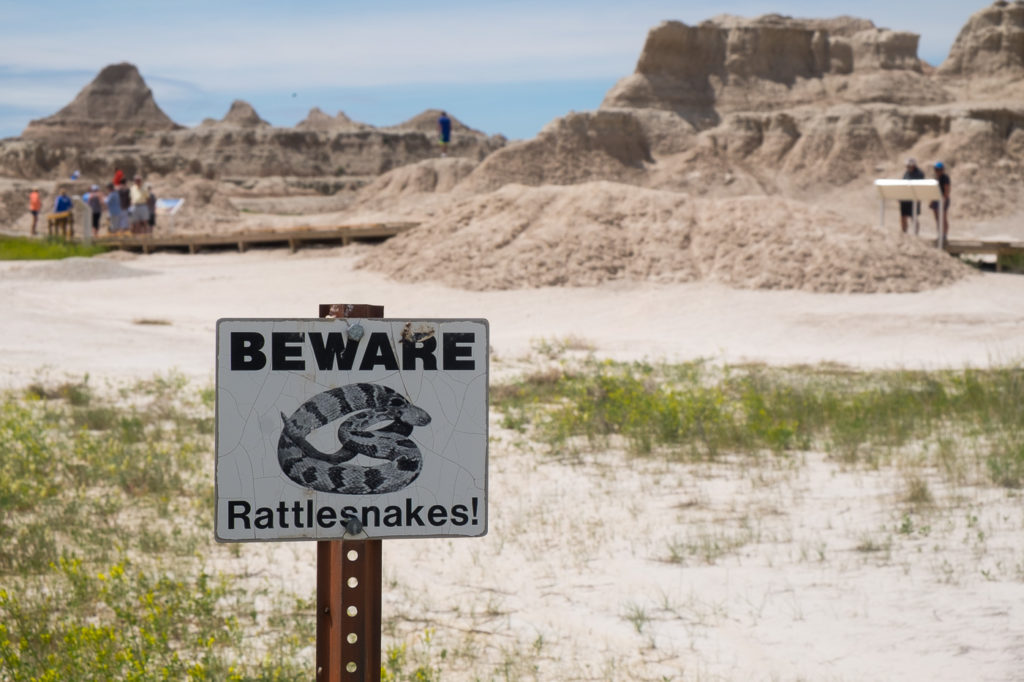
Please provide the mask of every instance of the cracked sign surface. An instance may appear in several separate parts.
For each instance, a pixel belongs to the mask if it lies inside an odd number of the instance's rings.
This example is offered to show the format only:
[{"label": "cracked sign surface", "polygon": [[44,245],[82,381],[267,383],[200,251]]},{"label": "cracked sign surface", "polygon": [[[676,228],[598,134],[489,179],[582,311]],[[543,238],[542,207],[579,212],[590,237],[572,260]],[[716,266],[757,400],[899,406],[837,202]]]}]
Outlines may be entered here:
[{"label": "cracked sign surface", "polygon": [[352,518],[363,528],[359,537],[386,538],[481,536],[487,532],[488,325],[486,320],[290,319],[221,319],[217,325],[216,404],[216,536],[221,542],[342,539]]}]

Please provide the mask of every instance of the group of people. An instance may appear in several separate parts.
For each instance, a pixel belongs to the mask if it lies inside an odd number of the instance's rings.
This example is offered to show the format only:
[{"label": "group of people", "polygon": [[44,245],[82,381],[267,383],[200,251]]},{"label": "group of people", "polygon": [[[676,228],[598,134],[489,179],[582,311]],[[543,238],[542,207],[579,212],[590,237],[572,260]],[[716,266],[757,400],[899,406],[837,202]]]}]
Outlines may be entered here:
[{"label": "group of people", "polygon": [[121,169],[116,169],[112,182],[107,184],[105,194],[101,195],[99,187],[93,186],[89,196],[89,204],[92,211],[94,232],[98,232],[100,215],[105,207],[110,220],[109,229],[111,233],[129,231],[133,234],[151,233],[155,225],[156,209],[156,197],[150,185],[143,185],[141,175],[134,175],[133,182],[129,187],[125,175]]},{"label": "group of people", "polygon": [[[945,164],[941,161],[937,161],[933,166],[935,178],[938,182],[940,192],[942,199],[941,226],[940,221],[939,200],[931,201],[929,206],[935,217],[937,230],[941,229],[942,239],[946,240],[948,236],[949,224],[948,218],[950,205],[951,181],[946,171]],[[919,216],[921,207],[920,202],[916,206],[914,201],[900,201],[901,227],[903,232],[907,233],[909,222]],[[906,160],[905,172],[903,176],[903,180],[925,180],[925,174],[918,166],[916,159],[912,157]]]},{"label": "group of people", "polygon": [[[129,231],[133,234],[142,234],[151,233],[155,226],[156,213],[155,208],[157,199],[150,185],[144,186],[141,175],[135,175],[130,186],[122,169],[116,169],[113,179],[103,191],[98,185],[92,185],[89,192],[83,196],[91,211],[91,225],[94,236],[99,234],[102,216],[105,210],[109,217],[108,231],[112,234]],[[39,188],[35,186],[29,194],[29,208],[32,215],[31,235],[37,235],[38,216],[42,208],[42,200]],[[53,213],[58,214],[70,211],[72,207],[72,201],[66,190],[62,189],[54,201]]]},{"label": "group of people", "polygon": [[[33,187],[29,195],[29,209],[32,216],[31,234],[36,236],[37,232],[39,214],[42,209],[42,199],[40,191],[38,187]],[[72,200],[68,195],[66,190],[63,188],[55,199],[53,206],[52,213],[57,214],[64,214],[69,212],[72,208]],[[70,236],[73,236],[73,221],[65,218],[63,230],[70,232]]]}]

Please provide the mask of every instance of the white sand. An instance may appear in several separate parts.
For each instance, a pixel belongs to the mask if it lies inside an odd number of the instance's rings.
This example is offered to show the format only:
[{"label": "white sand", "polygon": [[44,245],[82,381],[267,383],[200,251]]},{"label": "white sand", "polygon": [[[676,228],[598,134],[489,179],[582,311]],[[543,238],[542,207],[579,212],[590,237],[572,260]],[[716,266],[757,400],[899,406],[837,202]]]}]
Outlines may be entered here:
[{"label": "white sand", "polygon": [[[877,471],[847,470],[815,453],[802,460],[689,465],[630,461],[616,451],[587,457],[583,463],[553,457],[492,420],[490,534],[482,539],[385,542],[384,614],[414,649],[424,646],[417,634],[433,626],[435,653],[446,647],[455,666],[471,658],[495,679],[578,680],[1024,680],[1024,517],[1019,496],[989,486],[950,486],[924,466],[937,505],[922,513],[900,503],[906,474],[884,466]],[[719,284],[619,284],[593,288],[466,292],[428,283],[396,283],[353,266],[360,250],[177,255],[40,264],[0,263],[0,384],[21,385],[49,366],[51,375],[89,373],[93,382],[143,377],[174,368],[206,382],[212,378],[217,317],[314,317],[319,302],[381,303],[390,317],[487,317],[491,322],[495,375],[515,371],[534,340],[579,336],[605,357],[784,363],[838,362],[860,367],[977,367],[1019,359],[1024,351],[1024,276],[979,275],[923,293],[854,295],[729,289]],[[314,577],[312,543],[245,545],[240,559],[269,584],[310,592]],[[694,547],[679,564],[669,561],[672,548]],[[699,547],[726,547],[709,561]],[[474,679],[455,667],[443,679]],[[914,529],[899,532],[907,514]],[[880,551],[857,551],[868,542]]]},{"label": "white sand", "polygon": [[[99,376],[146,376],[173,368],[212,381],[214,324],[219,317],[315,317],[319,302],[380,303],[389,317],[485,317],[491,321],[493,345],[499,361],[524,354],[534,340],[576,336],[591,342],[599,354],[621,359],[710,359],[728,362],[812,363],[827,361],[862,367],[928,367],[982,365],[1019,359],[1024,351],[1024,278],[1012,275],[975,275],[951,286],[913,294],[818,294],[790,291],[742,291],[707,282],[680,284],[622,283],[593,288],[546,288],[517,291],[467,292],[429,283],[395,283],[374,272],[353,269],[358,256],[336,249],[289,254],[281,251],[184,255],[160,254],[119,261],[99,260],[86,264],[74,258],[58,263],[0,263],[0,299],[4,310],[0,349],[0,377],[5,384],[22,382],[45,364],[73,374],[89,372]],[[142,320],[162,320],[170,325],[136,324]]]}]

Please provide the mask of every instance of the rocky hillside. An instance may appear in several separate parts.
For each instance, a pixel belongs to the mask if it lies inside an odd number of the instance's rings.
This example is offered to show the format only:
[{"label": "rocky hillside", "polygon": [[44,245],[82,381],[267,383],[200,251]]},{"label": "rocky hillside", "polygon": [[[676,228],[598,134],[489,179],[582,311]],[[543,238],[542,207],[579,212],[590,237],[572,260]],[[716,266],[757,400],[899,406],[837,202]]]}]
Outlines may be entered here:
[{"label": "rocky hillside", "polygon": [[261,118],[251,104],[242,100],[234,100],[228,111],[222,119],[218,120],[210,118],[205,119],[199,126],[203,128],[222,127],[257,128],[271,125]]},{"label": "rocky hillside", "polygon": [[296,129],[301,130],[348,131],[346,132],[372,130],[374,126],[354,121],[340,110],[333,118],[317,107],[313,107],[304,120],[297,124]]},{"label": "rocky hillside", "polygon": [[61,143],[97,145],[113,142],[125,142],[147,133],[173,130],[179,128],[157,105],[150,90],[133,64],[121,63],[104,67],[92,82],[82,89],[72,102],[50,117],[31,121],[21,137],[56,144]]},{"label": "rocky hillside", "polygon": [[875,28],[870,22],[851,25],[850,21],[805,21],[769,14],[753,20],[724,16],[691,27],[676,21],[664,22],[650,31],[633,74],[618,82],[606,96],[602,108],[621,107],[670,110],[700,129],[717,126],[723,114],[734,111],[771,110],[825,102],[884,102],[898,104],[923,104],[948,101],[950,94],[930,83],[917,56],[918,35]]},{"label": "rocky hillside", "polygon": [[[551,123],[533,140],[512,144],[488,157],[462,184],[473,191],[492,190],[510,181],[533,186],[609,180],[700,195],[782,194],[807,198],[852,183],[869,188],[872,177],[901,175],[903,159],[910,154],[928,162],[941,159],[953,168],[960,210],[980,219],[1013,211],[1021,202],[1021,192],[1003,191],[1007,186],[1024,188],[1024,96],[1024,52],[1021,27],[1024,3],[1000,1],[974,15],[962,31],[946,63],[936,71],[917,57],[918,35],[875,27],[871,22],[844,17],[830,20],[801,20],[773,15],[752,19],[722,16],[693,27],[669,21],[650,30],[633,74],[619,81],[607,94],[598,112],[573,113]],[[1000,84],[985,90],[984,83]]]},{"label": "rocky hillside", "polygon": [[960,32],[952,47],[948,57],[938,70],[941,75],[993,78],[999,81],[1015,81],[1024,76],[1024,2],[1017,0],[1013,3],[998,0],[993,5],[974,14]]},{"label": "rocky hillside", "polygon": [[[70,104],[48,118],[32,121],[21,137],[0,141],[0,175],[21,178],[66,177],[73,169],[93,177],[105,177],[117,166],[129,173],[162,174],[181,173],[208,178],[292,176],[307,177],[373,177],[394,168],[437,156],[436,123],[439,111],[429,109],[397,127],[380,128],[352,121],[340,111],[334,118],[315,108],[294,128],[274,127],[264,121],[250,104],[236,99],[222,120],[209,118],[193,129],[174,124],[159,108],[135,66],[126,63],[106,67]],[[488,136],[453,118],[454,137],[448,155],[478,161],[505,144],[504,136]]]},{"label": "rocky hillside", "polygon": [[294,129],[269,126],[249,104],[236,100],[224,117],[187,129],[176,126],[157,107],[148,88],[132,65],[109,66],[61,112],[30,125],[21,138],[0,141],[0,174],[23,179],[59,179],[76,169],[90,177],[106,177],[111,168],[201,180],[223,190],[235,187],[256,198],[272,196],[268,186],[290,193],[330,194],[332,211],[349,204],[384,211],[402,197],[445,192],[478,195],[512,184],[533,186],[610,182],[706,197],[777,195],[809,202],[824,202],[873,222],[876,204],[871,179],[900,176],[906,156],[916,156],[924,165],[942,159],[951,168],[958,220],[981,220],[1024,213],[1024,0],[998,1],[971,16],[946,59],[937,69],[919,60],[917,34],[889,30],[859,18],[799,19],[772,14],[752,19],[721,15],[695,26],[669,20],[652,28],[640,51],[634,72],[613,85],[596,111],[569,114],[550,122],[534,139],[514,143],[473,130],[453,117],[454,139],[449,155],[459,162],[439,163],[435,129],[439,110],[428,110],[399,125],[379,128],[315,108]]}]

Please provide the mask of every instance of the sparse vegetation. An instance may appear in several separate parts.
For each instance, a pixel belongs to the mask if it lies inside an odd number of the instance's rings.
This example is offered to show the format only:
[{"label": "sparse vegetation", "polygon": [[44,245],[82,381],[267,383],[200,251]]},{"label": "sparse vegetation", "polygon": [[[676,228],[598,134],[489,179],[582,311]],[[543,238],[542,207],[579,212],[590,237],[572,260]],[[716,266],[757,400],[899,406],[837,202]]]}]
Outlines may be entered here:
[{"label": "sparse vegetation", "polygon": [[[604,447],[618,444],[637,457],[656,453],[670,459],[714,459],[726,452],[752,455],[821,449],[843,463],[875,465],[902,450],[938,440],[934,463],[954,478],[963,474],[963,460],[984,464],[990,481],[1002,486],[1019,487],[1024,481],[1024,412],[1018,408],[1024,398],[1024,369],[1014,366],[980,370],[922,372],[912,371],[855,372],[840,368],[770,368],[758,366],[718,367],[699,362],[674,365],[601,361],[589,358],[534,372],[513,383],[491,389],[492,402],[503,413],[503,425],[525,431],[528,427],[555,452],[567,453],[585,446]],[[911,504],[926,504],[932,495],[923,479],[907,493]]]},{"label": "sparse vegetation", "polygon": [[[209,470],[214,390],[193,390],[180,375],[167,374],[138,383],[113,396],[91,381],[37,382],[0,400],[0,535],[0,679],[309,679],[314,622],[310,598],[252,588],[251,577],[211,570],[210,556],[237,556],[239,548],[212,545]],[[855,372],[835,367],[792,368],[722,367],[699,362],[674,365],[606,362],[571,354],[567,344],[559,344],[541,367],[518,381],[495,386],[490,394],[505,426],[541,441],[551,453],[617,451],[646,460],[642,466],[714,472],[719,486],[737,463],[757,464],[740,482],[759,495],[799,469],[807,450],[824,449],[835,468],[873,475],[890,463],[892,513],[876,526],[856,528],[844,539],[814,531],[796,541],[784,531],[763,530],[758,515],[786,503],[781,499],[752,512],[744,508],[701,511],[702,502],[671,508],[691,521],[666,533],[647,554],[665,570],[702,569],[761,561],[832,563],[845,552],[863,564],[891,565],[911,547],[937,553],[939,532],[956,532],[986,581],[1021,575],[1016,554],[987,556],[990,528],[972,516],[950,520],[945,483],[1005,486],[1009,496],[1024,482],[1020,413],[1021,370],[1012,367],[951,372]],[[465,674],[466,679],[535,680],[552,660],[545,633],[490,639],[516,611],[500,593],[480,592],[457,617],[468,624],[449,628],[435,610],[403,597],[410,607],[385,614],[382,680],[429,682]],[[681,594],[658,603],[635,592],[609,614],[652,649],[664,647],[662,634],[680,626],[699,629],[719,617],[722,606]],[[952,584],[964,579],[964,567],[938,553],[933,562],[936,578]],[[569,526],[560,532],[592,541],[599,528]],[[750,601],[751,616],[758,619],[767,602]],[[390,579],[387,590],[406,590],[401,580]],[[517,542],[513,533],[494,542]]]},{"label": "sparse vegetation", "polygon": [[622,617],[631,624],[637,634],[643,634],[645,627],[650,623],[650,617],[644,607],[636,604],[628,604]]},{"label": "sparse vegetation", "polygon": [[909,504],[915,507],[926,507],[932,505],[934,501],[934,497],[926,479],[917,474],[913,474],[906,480],[906,486],[905,501]]},{"label": "sparse vegetation", "polygon": [[211,572],[203,558],[228,549],[213,546],[209,474],[211,439],[209,390],[195,395],[180,376],[166,375],[129,388],[131,403],[101,399],[86,380],[51,387],[39,381],[20,393],[0,395],[0,537],[0,680],[144,680],[167,679],[218,680],[271,680],[310,679],[312,660],[300,660],[295,653],[312,642],[312,610],[296,614],[280,595],[264,596],[243,587],[235,576]]},{"label": "sparse vegetation", "polygon": [[1005,272],[1020,273],[1024,272],[1024,255],[1016,253],[1010,254],[1001,254],[997,256],[997,264],[1000,269]]},{"label": "sparse vegetation", "polygon": [[710,529],[694,533],[684,539],[675,539],[669,543],[667,560],[671,563],[714,565],[719,558],[734,552],[750,542],[753,538],[751,533],[746,530],[734,533]]},{"label": "sparse vegetation", "polygon": [[427,628],[410,644],[398,643],[388,646],[382,655],[381,682],[438,682],[441,678],[440,670],[435,663],[443,663],[447,657],[447,650],[435,651],[433,645],[434,630]]}]

